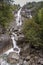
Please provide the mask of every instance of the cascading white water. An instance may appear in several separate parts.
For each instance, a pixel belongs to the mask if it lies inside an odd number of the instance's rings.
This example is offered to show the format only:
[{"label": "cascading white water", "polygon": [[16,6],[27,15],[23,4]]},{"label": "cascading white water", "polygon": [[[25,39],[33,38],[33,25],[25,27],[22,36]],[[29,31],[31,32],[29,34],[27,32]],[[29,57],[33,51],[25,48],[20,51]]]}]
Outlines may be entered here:
[{"label": "cascading white water", "polygon": [[18,53],[19,55],[20,49],[17,45],[16,43],[17,43],[15,39],[16,37],[17,39],[17,34],[13,33],[12,34],[11,38],[13,42],[13,46],[15,50],[15,48],[19,50],[18,51],[14,50],[14,52]]},{"label": "cascading white water", "polygon": [[16,48],[17,47],[15,37],[16,37],[18,36],[14,33],[12,33],[11,38],[13,42],[13,47]]},{"label": "cascading white water", "polygon": [[20,9],[17,14],[17,16],[16,20],[17,26],[18,26],[22,25],[21,16],[20,11],[21,13],[21,9]]},{"label": "cascading white water", "polygon": [[[17,46],[15,38],[17,38],[17,33],[16,35],[13,31],[11,37],[13,44],[13,48],[12,48],[5,52],[6,55],[7,53],[7,55],[11,52],[15,52],[19,54],[20,50],[21,49]],[[17,26],[21,26],[22,25],[21,16],[20,11],[21,13],[21,8],[17,13],[16,22]],[[18,51],[14,50],[15,48],[19,50]]]}]

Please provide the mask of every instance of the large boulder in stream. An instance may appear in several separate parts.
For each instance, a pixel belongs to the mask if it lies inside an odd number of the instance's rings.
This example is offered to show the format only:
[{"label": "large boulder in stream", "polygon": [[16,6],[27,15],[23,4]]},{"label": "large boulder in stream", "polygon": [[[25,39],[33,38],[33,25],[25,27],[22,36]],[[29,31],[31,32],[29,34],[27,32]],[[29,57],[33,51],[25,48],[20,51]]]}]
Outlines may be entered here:
[{"label": "large boulder in stream", "polygon": [[9,53],[8,57],[8,61],[10,64],[14,64],[19,63],[19,57],[18,53],[14,52],[10,52],[12,53]]},{"label": "large boulder in stream", "polygon": [[18,28],[16,27],[12,29],[13,32],[17,32],[18,30]]},{"label": "large boulder in stream", "polygon": [[21,33],[17,33],[18,41],[17,39],[18,42],[23,41],[24,41],[24,37],[25,38],[23,34]]},{"label": "large boulder in stream", "polygon": [[7,34],[1,34],[0,37],[0,53],[2,53],[7,50],[8,50],[11,45],[12,47],[12,41],[9,35]]}]

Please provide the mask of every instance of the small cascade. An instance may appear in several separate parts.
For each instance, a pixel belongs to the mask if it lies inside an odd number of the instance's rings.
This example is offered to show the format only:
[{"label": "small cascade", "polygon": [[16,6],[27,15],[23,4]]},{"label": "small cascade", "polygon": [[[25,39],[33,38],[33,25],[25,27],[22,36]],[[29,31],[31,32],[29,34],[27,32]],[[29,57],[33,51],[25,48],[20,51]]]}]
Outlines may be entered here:
[{"label": "small cascade", "polygon": [[[17,34],[13,33],[12,32],[13,36],[12,34],[11,38],[13,42],[14,51],[19,54],[20,50],[21,49],[17,46],[16,42],[17,44],[16,40],[17,38]],[[17,52],[16,50],[17,48]]]},{"label": "small cascade", "polygon": [[32,17],[31,12],[29,16],[30,16],[30,20]]}]

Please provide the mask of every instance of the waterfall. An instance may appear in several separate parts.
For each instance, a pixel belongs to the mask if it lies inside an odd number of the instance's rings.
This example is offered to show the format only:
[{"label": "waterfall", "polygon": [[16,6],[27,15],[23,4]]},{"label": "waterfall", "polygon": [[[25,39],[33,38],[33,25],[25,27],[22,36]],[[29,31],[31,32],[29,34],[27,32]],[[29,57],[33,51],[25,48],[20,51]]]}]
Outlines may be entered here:
[{"label": "waterfall", "polygon": [[[16,42],[17,43],[15,39],[16,38],[17,40],[17,34],[13,32],[12,33],[11,37],[13,44],[13,48],[10,49],[3,54],[7,54],[7,55],[11,52],[15,52],[19,54],[20,50],[21,49],[17,46]],[[16,21],[17,27],[22,25],[21,16],[20,11],[21,13],[21,8],[17,13]],[[14,49],[18,49],[18,51],[16,50]]]},{"label": "waterfall", "polygon": [[[7,54],[8,56],[10,52],[13,52],[18,53],[19,56],[20,50],[20,49],[17,45],[16,39],[18,39],[17,33],[16,33],[12,31],[11,39],[12,39],[13,44],[13,48],[12,48],[2,54]],[[18,31],[22,30],[21,29],[20,26],[22,25],[21,14],[21,8],[17,13],[16,21],[15,21],[17,25],[17,27],[19,27]],[[11,65],[7,63],[7,61],[2,59],[1,61],[0,59],[0,63],[2,63],[0,65],[9,65]],[[30,19],[32,17],[30,13]],[[19,65],[19,63],[16,64]],[[25,63],[25,62],[24,61],[24,63]]]}]

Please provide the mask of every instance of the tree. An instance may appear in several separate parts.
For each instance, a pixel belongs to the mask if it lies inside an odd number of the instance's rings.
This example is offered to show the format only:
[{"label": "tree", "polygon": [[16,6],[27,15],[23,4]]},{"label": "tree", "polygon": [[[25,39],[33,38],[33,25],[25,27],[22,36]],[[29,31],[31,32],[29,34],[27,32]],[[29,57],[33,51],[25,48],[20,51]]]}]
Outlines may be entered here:
[{"label": "tree", "polygon": [[23,30],[22,30],[26,39],[30,45],[32,45],[36,47],[43,47],[43,42],[42,38],[41,34],[42,36],[42,31],[40,25],[35,22],[34,19],[28,19],[24,21]]},{"label": "tree", "polygon": [[41,28],[41,32],[40,36],[42,40],[42,44],[43,42],[43,9],[42,7],[39,11],[38,16],[39,24]]},{"label": "tree", "polygon": [[[4,0],[2,0],[0,1],[4,3],[2,3],[2,7],[0,9],[0,26],[1,24],[3,28],[6,28],[11,21],[12,21],[13,17],[12,11],[10,6],[8,6],[10,5],[5,2],[3,2]],[[10,0],[8,0],[8,1],[9,1]]]},{"label": "tree", "polygon": [[43,25],[43,8],[40,9],[42,10],[39,10],[38,17],[39,23],[42,27]]}]

